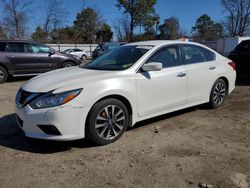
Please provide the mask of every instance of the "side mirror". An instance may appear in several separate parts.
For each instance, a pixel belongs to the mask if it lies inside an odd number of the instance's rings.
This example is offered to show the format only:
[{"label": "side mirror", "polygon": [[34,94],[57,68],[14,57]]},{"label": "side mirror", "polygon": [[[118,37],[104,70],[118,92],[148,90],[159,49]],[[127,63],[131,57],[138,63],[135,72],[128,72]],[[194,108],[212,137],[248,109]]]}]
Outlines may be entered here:
[{"label": "side mirror", "polygon": [[156,62],[152,62],[145,64],[142,66],[142,70],[147,72],[152,71],[158,71],[162,70],[162,63]]},{"label": "side mirror", "polygon": [[49,56],[51,56],[55,54],[55,51],[51,49],[49,52]]}]

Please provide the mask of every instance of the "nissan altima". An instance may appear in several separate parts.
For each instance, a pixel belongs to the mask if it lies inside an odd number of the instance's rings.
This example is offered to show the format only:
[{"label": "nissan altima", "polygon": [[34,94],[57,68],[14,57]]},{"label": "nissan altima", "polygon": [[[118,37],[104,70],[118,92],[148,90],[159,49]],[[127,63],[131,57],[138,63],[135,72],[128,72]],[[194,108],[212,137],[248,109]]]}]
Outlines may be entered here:
[{"label": "nissan altima", "polygon": [[226,96],[234,90],[236,77],[235,64],[230,60],[224,57],[212,50],[200,44],[188,42],[176,41],[147,41],[127,44],[108,52],[87,64],[53,71],[35,77],[20,87],[16,97],[16,118],[19,125],[27,137],[54,140],[72,140],[84,138],[86,137],[97,145],[104,145],[115,141],[120,138],[129,125],[131,128],[137,122],[160,115],[197,105],[207,103],[212,108],[216,108],[222,105],[225,100]]}]

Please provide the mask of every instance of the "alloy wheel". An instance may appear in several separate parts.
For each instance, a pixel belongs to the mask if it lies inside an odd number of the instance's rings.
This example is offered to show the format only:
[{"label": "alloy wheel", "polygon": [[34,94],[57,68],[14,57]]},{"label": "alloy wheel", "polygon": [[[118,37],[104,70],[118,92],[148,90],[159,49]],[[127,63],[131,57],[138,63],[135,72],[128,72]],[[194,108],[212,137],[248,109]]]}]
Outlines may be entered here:
[{"label": "alloy wheel", "polygon": [[118,136],[119,136],[121,132],[122,132],[125,125],[125,114],[123,110],[119,106],[115,105],[110,105],[105,107],[98,113],[95,123],[95,128],[97,135],[101,138],[105,140],[112,140]]},{"label": "alloy wheel", "polygon": [[70,64],[66,64],[65,67],[72,67],[72,65]]},{"label": "alloy wheel", "polygon": [[222,104],[225,98],[226,94],[226,88],[225,84],[224,84],[220,82],[218,83],[217,83],[214,89],[213,95],[213,99],[215,104],[218,105]]}]

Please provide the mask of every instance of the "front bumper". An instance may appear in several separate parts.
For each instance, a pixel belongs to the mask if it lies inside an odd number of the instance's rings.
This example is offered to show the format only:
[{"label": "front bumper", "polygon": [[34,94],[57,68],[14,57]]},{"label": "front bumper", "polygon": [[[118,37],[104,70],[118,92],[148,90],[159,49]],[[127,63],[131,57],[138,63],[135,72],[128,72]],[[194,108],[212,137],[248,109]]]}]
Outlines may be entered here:
[{"label": "front bumper", "polygon": [[[42,139],[53,140],[73,140],[80,139],[85,137],[85,121],[87,117],[88,111],[91,109],[88,107],[75,107],[71,105],[65,105],[51,108],[34,110],[28,104],[26,106],[20,109],[16,107],[16,117],[18,123],[20,127],[24,132],[27,137]],[[44,131],[42,126],[52,126],[56,128],[60,133],[59,135],[47,134]]]}]

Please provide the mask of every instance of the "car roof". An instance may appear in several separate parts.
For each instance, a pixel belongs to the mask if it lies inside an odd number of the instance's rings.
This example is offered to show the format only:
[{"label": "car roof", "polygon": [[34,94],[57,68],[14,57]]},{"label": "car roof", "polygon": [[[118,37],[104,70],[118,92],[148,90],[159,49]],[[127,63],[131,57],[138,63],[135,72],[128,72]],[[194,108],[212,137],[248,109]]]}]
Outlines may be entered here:
[{"label": "car roof", "polygon": [[152,40],[150,41],[145,41],[135,42],[133,43],[125,44],[126,46],[133,45],[142,45],[155,46],[159,46],[171,44],[193,44],[201,46],[204,46],[198,43],[185,41],[177,40]]},{"label": "car roof", "polygon": [[17,40],[14,39],[10,40],[0,40],[0,42],[11,42],[9,43],[13,42],[26,43],[32,43],[41,44],[39,42],[28,40]]}]

